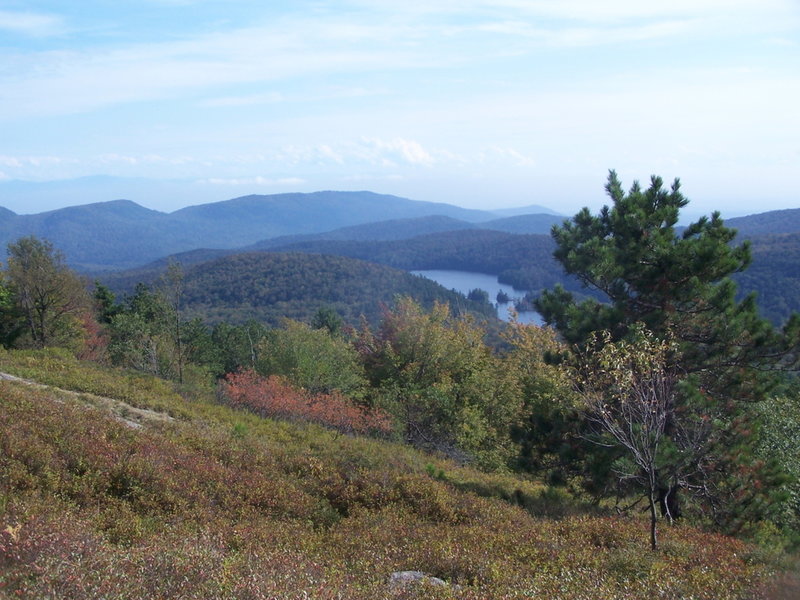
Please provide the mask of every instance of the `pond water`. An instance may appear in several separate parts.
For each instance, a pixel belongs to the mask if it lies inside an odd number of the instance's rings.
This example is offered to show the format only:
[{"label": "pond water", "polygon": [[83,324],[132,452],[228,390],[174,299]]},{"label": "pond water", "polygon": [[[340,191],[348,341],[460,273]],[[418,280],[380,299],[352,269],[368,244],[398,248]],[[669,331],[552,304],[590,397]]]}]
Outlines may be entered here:
[{"label": "pond water", "polygon": [[[498,317],[506,322],[510,320],[509,310],[514,308],[514,300],[522,298],[527,292],[526,290],[516,290],[512,286],[498,282],[497,276],[479,273],[449,270],[417,270],[410,273],[426,277],[448,289],[452,289],[465,295],[474,289],[481,289],[488,292],[490,301],[497,306]],[[536,312],[532,311],[518,312],[518,321],[527,324],[542,325],[542,317]],[[496,297],[499,291],[505,292],[512,301],[505,304],[496,304]]]}]

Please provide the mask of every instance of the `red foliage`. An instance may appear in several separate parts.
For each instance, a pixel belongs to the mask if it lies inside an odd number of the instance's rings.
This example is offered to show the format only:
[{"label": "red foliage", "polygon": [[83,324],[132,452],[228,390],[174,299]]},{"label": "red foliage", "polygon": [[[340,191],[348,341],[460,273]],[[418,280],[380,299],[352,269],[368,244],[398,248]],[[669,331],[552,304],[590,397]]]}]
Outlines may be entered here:
[{"label": "red foliage", "polygon": [[87,311],[78,316],[83,332],[83,341],[82,346],[78,353],[78,358],[82,360],[88,360],[97,362],[101,362],[105,356],[106,350],[109,343],[109,338],[107,334],[92,314]]},{"label": "red foliage", "polygon": [[280,376],[262,377],[250,369],[228,374],[222,384],[223,392],[231,406],[245,408],[263,417],[280,418],[294,420],[298,419],[314,422],[347,433],[372,433],[385,434],[391,432],[391,425],[389,417],[381,411],[357,406],[344,396],[335,392],[331,394],[313,394],[293,386]]}]

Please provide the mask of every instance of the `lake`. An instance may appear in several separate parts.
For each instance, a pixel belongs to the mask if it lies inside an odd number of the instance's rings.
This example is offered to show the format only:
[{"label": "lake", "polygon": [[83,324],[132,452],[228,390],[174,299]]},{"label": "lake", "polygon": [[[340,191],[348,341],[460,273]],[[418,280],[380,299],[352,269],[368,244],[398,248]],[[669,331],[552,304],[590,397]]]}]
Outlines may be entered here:
[{"label": "lake", "polygon": [[[417,270],[410,273],[422,276],[435,281],[447,289],[452,289],[465,295],[474,289],[481,289],[487,291],[491,302],[498,306],[498,317],[505,321],[510,321],[509,309],[514,309],[514,300],[522,298],[527,292],[526,290],[516,290],[512,286],[498,282],[496,276],[479,273],[448,270]],[[518,312],[518,321],[527,324],[543,325],[542,317],[536,312],[532,311]],[[495,301],[497,294],[502,290],[512,299],[510,303],[498,305]]]}]

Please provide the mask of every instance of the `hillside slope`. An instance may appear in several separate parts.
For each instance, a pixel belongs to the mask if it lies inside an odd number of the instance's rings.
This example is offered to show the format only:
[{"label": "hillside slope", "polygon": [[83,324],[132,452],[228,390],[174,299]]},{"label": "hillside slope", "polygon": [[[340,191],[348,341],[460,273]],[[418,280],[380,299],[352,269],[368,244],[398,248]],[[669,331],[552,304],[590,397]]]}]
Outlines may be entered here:
[{"label": "hillside slope", "polygon": [[[474,229],[426,235],[400,241],[308,241],[276,246],[274,251],[311,252],[354,257],[408,270],[441,269],[471,271],[497,275],[501,281],[517,288],[538,291],[560,284],[572,292],[587,293],[577,280],[567,275],[552,255],[555,245],[550,235],[521,235],[481,229]],[[739,287],[739,298],[756,291],[761,314],[780,325],[794,312],[800,312],[800,271],[797,266],[800,255],[800,233],[793,234],[751,236],[753,262],[747,270],[733,277]]]},{"label": "hillside slope", "polygon": [[800,312],[800,232],[787,234],[761,235],[750,237],[751,245],[752,263],[748,269],[734,276],[734,280],[738,283],[741,295],[751,292],[757,293],[757,301],[761,314],[777,324],[783,324],[792,312]]},{"label": "hillside slope", "polygon": [[563,270],[553,257],[554,243],[549,235],[521,235],[485,229],[451,231],[426,235],[399,241],[313,241],[290,244],[274,248],[275,251],[319,253],[357,258],[408,270],[443,269],[469,271],[498,275],[501,281],[521,289],[540,290],[561,283],[572,289],[580,289],[578,283],[564,274]]},{"label": "hillside slope", "polygon": [[[417,598],[528,598],[649,600],[657,589],[661,598],[752,599],[767,573],[744,543],[681,525],[664,529],[662,552],[647,552],[645,521],[592,514],[559,491],[513,476],[484,474],[389,442],[336,434],[317,426],[268,420],[214,403],[213,393],[186,402],[162,381],[80,363],[59,353],[0,353],[0,369],[82,394],[0,380],[0,481],[4,482],[0,519],[0,596],[71,599],[128,598],[334,599]],[[109,412],[87,392],[115,399],[139,409],[170,414],[171,418],[143,419],[134,425]],[[442,579],[444,585],[391,586],[391,574],[414,569]]]}]

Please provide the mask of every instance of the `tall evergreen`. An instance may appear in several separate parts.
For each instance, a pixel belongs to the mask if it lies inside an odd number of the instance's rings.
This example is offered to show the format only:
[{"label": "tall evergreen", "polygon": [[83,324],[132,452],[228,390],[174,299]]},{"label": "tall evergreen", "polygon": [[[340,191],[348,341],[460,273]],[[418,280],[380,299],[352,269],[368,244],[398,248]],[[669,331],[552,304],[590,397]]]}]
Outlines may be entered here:
[{"label": "tall evergreen", "polygon": [[[605,188],[613,203],[594,216],[585,208],[551,232],[558,246],[554,254],[567,272],[576,276],[587,288],[600,293],[604,300],[579,300],[559,286],[542,294],[535,304],[547,323],[556,327],[565,340],[583,353],[600,349],[588,347],[593,339],[623,340],[639,323],[660,338],[677,341],[668,366],[682,375],[667,431],[669,456],[661,457],[661,510],[674,516],[680,514],[679,490],[702,494],[715,519],[733,525],[749,509],[764,507],[769,499],[757,490],[770,490],[773,472],[769,465],[756,460],[751,450],[758,432],[751,404],[764,399],[778,380],[777,373],[796,368],[800,318],[795,314],[780,332],[758,315],[754,294],[737,303],[731,275],[746,269],[750,262],[749,243],[733,244],[736,232],[726,227],[717,212],[678,231],[679,212],[688,203],[677,180],[666,190],[660,177],[653,177],[647,190],[636,182],[626,194],[615,172],[611,171]],[[610,332],[606,339],[594,332]]]}]

